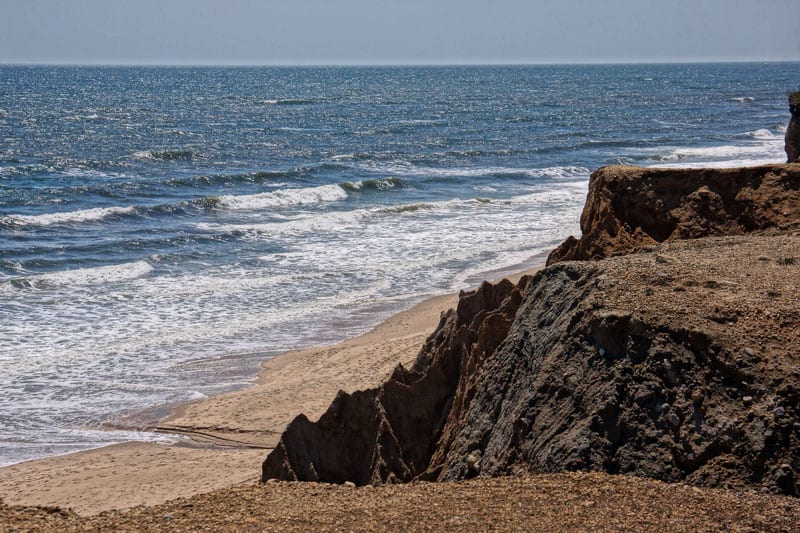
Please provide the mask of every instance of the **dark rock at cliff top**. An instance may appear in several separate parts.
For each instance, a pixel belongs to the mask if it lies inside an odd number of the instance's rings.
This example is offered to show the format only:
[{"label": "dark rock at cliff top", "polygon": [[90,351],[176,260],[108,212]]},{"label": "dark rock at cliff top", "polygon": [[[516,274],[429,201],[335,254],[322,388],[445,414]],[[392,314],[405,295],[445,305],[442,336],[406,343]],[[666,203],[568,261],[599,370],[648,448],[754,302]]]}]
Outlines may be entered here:
[{"label": "dark rock at cliff top", "polygon": [[749,233],[776,234],[800,229],[800,165],[772,165],[758,167],[723,169],[659,169],[619,166],[603,167],[592,174],[587,199],[581,218],[581,239],[571,237],[550,254],[547,264],[568,260],[591,260],[634,252],[661,242],[717,235],[740,235]]},{"label": "dark rock at cliff top", "polygon": [[795,92],[790,94],[789,99],[789,104],[791,116],[785,136],[785,150],[788,162],[800,162],[800,92]]},{"label": "dark rock at cliff top", "polygon": [[[409,371],[399,367],[382,387],[349,395],[341,392],[317,423],[301,416],[293,421],[263,465],[262,478],[365,483],[423,480],[447,480],[522,473],[596,470],[711,486],[752,487],[797,496],[800,460],[800,235],[710,237],[664,243],[645,252],[600,261],[557,263],[515,286],[506,281],[463,294],[457,309],[446,314]],[[734,198],[751,198],[751,212],[770,212],[775,222],[764,225],[754,220],[740,231],[795,227],[796,221],[757,202],[785,208],[798,205],[798,187],[783,187],[774,199],[752,194],[749,177]],[[615,181],[632,187],[618,191],[659,202],[650,192],[661,188],[645,170],[617,168]],[[781,183],[795,183],[800,166],[742,170],[740,175],[772,175]],[[662,202],[697,212],[691,201],[663,193]],[[713,182],[728,171],[706,171],[706,183]],[[591,195],[606,190],[593,188],[586,206],[602,204]],[[621,200],[612,195],[601,200],[611,205]]]}]

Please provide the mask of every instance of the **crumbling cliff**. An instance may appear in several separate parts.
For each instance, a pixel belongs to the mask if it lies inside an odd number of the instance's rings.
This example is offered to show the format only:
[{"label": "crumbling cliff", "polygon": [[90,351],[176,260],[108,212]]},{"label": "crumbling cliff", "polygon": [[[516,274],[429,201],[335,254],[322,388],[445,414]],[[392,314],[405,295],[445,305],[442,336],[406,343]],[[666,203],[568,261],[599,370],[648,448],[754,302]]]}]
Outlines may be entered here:
[{"label": "crumbling cliff", "polygon": [[578,239],[570,237],[550,254],[547,264],[570,260],[592,260],[635,252],[662,242],[718,235],[777,234],[800,229],[800,165],[771,165],[758,167],[723,169],[661,169],[620,166],[603,167],[592,174],[586,203],[580,220],[582,236]]},{"label": "crumbling cliff", "polygon": [[[388,381],[378,389],[339,395],[317,423],[300,416],[293,421],[263,465],[262,479],[313,480],[362,484],[422,479],[443,480],[534,472],[597,470],[712,486],[747,486],[797,496],[800,465],[800,236],[796,233],[800,200],[800,164],[737,170],[659,171],[615,166],[595,172],[582,222],[584,236],[566,248],[576,257],[588,259],[641,251],[604,260],[556,263],[515,286],[506,281],[462,294],[458,307],[445,315],[409,370],[398,367]],[[691,176],[700,176],[700,183],[688,183]]]}]

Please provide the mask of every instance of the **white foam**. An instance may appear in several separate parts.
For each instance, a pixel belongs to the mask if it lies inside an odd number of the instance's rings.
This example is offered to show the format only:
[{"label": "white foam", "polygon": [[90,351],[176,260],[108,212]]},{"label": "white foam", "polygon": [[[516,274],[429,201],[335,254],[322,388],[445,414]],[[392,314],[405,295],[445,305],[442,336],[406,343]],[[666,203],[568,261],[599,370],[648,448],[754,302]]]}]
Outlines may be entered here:
[{"label": "white foam", "polygon": [[756,139],[769,140],[782,139],[768,129],[759,129],[751,132],[746,132],[745,135]]},{"label": "white foam", "polygon": [[10,215],[0,218],[0,223],[11,225],[30,226],[47,226],[57,224],[63,224],[89,222],[101,220],[114,215],[129,214],[135,212],[135,207],[107,207],[105,208],[93,208],[67,212],[51,213],[39,215]]},{"label": "white foam", "polygon": [[407,162],[395,162],[391,163],[367,163],[360,165],[362,169],[373,172],[382,172],[396,175],[415,176],[468,177],[515,175],[522,175],[534,178],[567,178],[588,176],[591,172],[588,168],[577,166],[561,166],[542,168],[487,167],[442,168],[424,167],[417,166]]},{"label": "white foam", "polygon": [[667,154],[659,157],[660,162],[651,166],[666,166],[678,168],[705,167],[729,168],[740,166],[752,166],[781,163],[784,161],[783,140],[780,136],[773,134],[769,129],[761,129],[742,134],[755,140],[744,144],[732,145],[722,145],[706,147],[692,147],[676,148]]},{"label": "white foam", "polygon": [[219,197],[219,206],[229,209],[238,210],[253,210],[279,206],[298,205],[305,205],[344,200],[348,196],[346,191],[339,185],[327,185],[317,187],[284,189],[251,195],[232,195]]},{"label": "white foam", "polygon": [[734,97],[729,100],[733,101],[740,102],[740,103],[751,102],[755,100],[755,98],[750,96],[747,96],[743,97]]},{"label": "white foam", "polygon": [[108,266],[75,269],[38,275],[27,278],[34,287],[70,286],[75,285],[94,285],[132,280],[145,276],[153,270],[152,266],[145,261],[138,261]]}]

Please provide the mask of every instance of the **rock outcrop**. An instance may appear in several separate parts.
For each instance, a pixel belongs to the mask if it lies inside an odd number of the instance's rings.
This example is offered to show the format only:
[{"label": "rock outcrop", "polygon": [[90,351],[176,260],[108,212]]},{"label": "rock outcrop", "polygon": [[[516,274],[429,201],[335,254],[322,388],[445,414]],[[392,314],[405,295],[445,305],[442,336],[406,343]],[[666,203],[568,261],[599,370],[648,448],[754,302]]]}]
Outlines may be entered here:
[{"label": "rock outcrop", "polygon": [[[414,480],[448,480],[521,473],[596,470],[711,486],[744,486],[798,496],[800,462],[800,237],[790,230],[797,227],[800,198],[800,166],[785,165],[752,169],[697,171],[693,173],[613,167],[596,172],[581,224],[594,238],[569,247],[593,258],[637,250],[642,252],[599,261],[562,262],[514,285],[506,281],[462,295],[457,309],[446,314],[409,371],[399,367],[379,389],[339,395],[317,423],[300,416],[289,425],[278,446],[263,463],[262,479],[310,480],[362,484]],[[703,237],[717,229],[745,236]],[[684,184],[689,176],[701,176],[701,184]]]},{"label": "rock outcrop", "polygon": [[524,277],[516,286],[507,281],[494,285],[485,282],[477,291],[461,295],[457,308],[443,315],[437,330],[428,338],[410,371],[398,366],[389,380],[381,387],[351,394],[340,392],[318,422],[312,423],[302,414],[291,422],[276,448],[263,464],[263,480],[271,478],[338,482],[350,481],[359,485],[384,482],[410,481],[429,469],[432,457],[438,453],[441,442],[452,441],[452,428],[446,424],[449,414],[456,416],[461,413],[475,389],[478,367],[491,356],[500,341],[506,337],[530,278]]},{"label": "rock outcrop", "polygon": [[787,157],[787,162],[800,162],[800,91],[789,94],[789,104],[791,116],[785,136],[785,150]]},{"label": "rock outcrop", "polygon": [[592,174],[587,199],[580,221],[582,234],[580,239],[570,237],[550,254],[547,264],[568,260],[592,260],[635,252],[661,242],[717,235],[740,235],[750,233],[775,234],[800,229],[800,165],[771,165],[758,167],[723,169],[660,169],[620,166],[603,167]]}]

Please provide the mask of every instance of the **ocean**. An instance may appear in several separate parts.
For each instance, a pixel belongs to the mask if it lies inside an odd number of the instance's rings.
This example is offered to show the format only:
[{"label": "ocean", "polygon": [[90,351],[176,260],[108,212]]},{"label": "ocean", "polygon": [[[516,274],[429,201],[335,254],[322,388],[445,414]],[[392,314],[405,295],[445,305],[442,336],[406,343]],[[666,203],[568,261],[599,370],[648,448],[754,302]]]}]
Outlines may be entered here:
[{"label": "ocean", "polygon": [[183,68],[0,66],[0,466],[127,440],[173,439],[136,428],[177,404],[250,384],[263,360],[285,350],[332,342],[362,333],[393,313],[431,295],[455,291],[543,261],[547,252],[569,235],[576,235],[591,170],[616,163],[656,166],[733,166],[784,162],[783,137],[788,120],[787,91],[797,88],[798,63],[459,67]]}]

